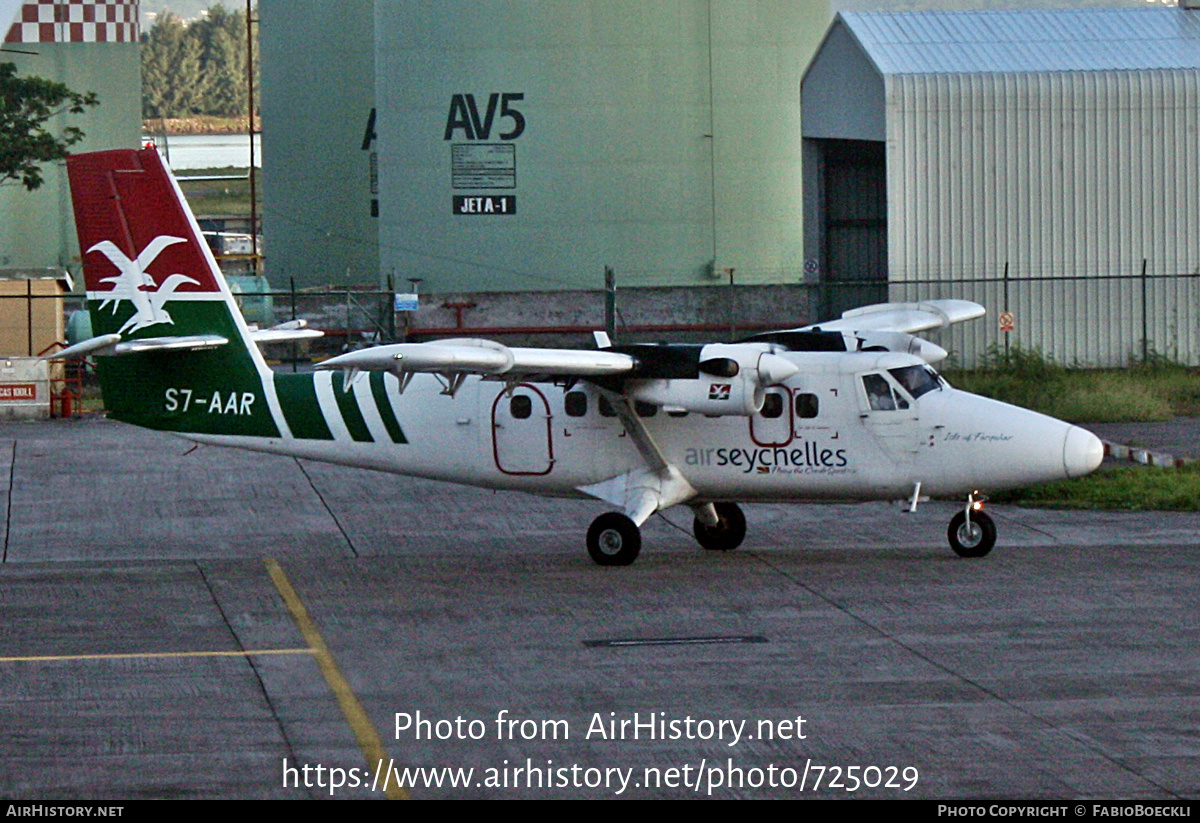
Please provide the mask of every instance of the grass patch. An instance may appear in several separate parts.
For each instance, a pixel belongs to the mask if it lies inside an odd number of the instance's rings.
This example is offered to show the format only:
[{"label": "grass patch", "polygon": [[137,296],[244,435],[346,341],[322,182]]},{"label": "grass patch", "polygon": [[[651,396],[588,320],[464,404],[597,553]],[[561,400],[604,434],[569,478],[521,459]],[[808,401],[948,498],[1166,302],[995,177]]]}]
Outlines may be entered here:
[{"label": "grass patch", "polygon": [[[247,168],[226,167],[222,168],[196,169],[180,173],[183,178],[180,182],[190,206],[196,214],[250,215],[250,185]],[[222,176],[239,178],[226,180],[202,180],[190,181],[185,178],[194,176]],[[260,183],[258,193],[260,213],[262,206],[262,192]]]},{"label": "grass patch", "polygon": [[[155,118],[143,120],[142,127],[142,134],[156,136],[164,132],[169,135],[247,134],[249,129],[246,116],[234,117],[223,117],[212,115],[195,115],[187,118]],[[261,133],[261,119],[256,116],[255,131]]]},{"label": "grass patch", "polygon": [[76,414],[83,415],[95,415],[102,414],[106,411],[103,400],[98,385],[94,386],[85,385],[81,397],[77,398],[75,408]]},{"label": "grass patch", "polygon": [[1200,416],[1200,370],[1173,363],[1157,357],[1124,369],[1112,370],[1069,369],[1036,351],[1014,349],[1006,353],[993,349],[982,369],[947,371],[947,378],[955,387],[1074,422],[1143,422],[1167,420],[1177,416]]},{"label": "grass patch", "polygon": [[1200,511],[1200,464],[1191,464],[1181,468],[1167,469],[1136,465],[1103,468],[1085,477],[1028,488],[1000,492],[990,496],[993,501],[1036,507],[1076,509]]}]

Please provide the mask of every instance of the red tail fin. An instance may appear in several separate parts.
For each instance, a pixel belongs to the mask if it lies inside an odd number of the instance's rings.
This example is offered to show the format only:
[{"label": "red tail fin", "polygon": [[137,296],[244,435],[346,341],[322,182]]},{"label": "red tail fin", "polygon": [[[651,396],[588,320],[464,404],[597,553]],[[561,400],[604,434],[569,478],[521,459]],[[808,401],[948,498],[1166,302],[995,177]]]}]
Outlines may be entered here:
[{"label": "red tail fin", "polygon": [[121,150],[71,156],[67,161],[93,330],[100,355],[98,365],[106,405],[112,417],[144,426],[188,433],[276,437],[280,430],[272,376],[238,310],[179,188],[154,148],[139,151]]},{"label": "red tail fin", "polygon": [[215,263],[175,183],[154,147],[141,150],[118,150],[70,156],[67,163],[87,292],[93,298],[130,299],[132,292],[156,292],[171,278],[174,295],[223,292]]}]

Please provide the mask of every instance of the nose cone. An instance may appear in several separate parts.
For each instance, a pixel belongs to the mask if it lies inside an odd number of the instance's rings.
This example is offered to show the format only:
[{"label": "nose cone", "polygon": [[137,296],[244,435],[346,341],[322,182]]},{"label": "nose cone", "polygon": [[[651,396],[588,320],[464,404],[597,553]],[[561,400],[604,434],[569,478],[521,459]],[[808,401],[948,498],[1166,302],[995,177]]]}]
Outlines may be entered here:
[{"label": "nose cone", "polygon": [[910,345],[910,353],[922,359],[927,363],[931,364],[935,364],[945,360],[948,356],[948,351],[938,345],[914,336]]},{"label": "nose cone", "polygon": [[798,365],[777,355],[764,352],[759,359],[757,369],[761,386],[768,386],[782,382],[799,371]]},{"label": "nose cone", "polygon": [[1097,468],[1103,460],[1103,445],[1099,438],[1090,432],[1077,426],[1071,426],[1064,439],[1063,456],[1064,469],[1068,478],[1080,477],[1089,473]]}]

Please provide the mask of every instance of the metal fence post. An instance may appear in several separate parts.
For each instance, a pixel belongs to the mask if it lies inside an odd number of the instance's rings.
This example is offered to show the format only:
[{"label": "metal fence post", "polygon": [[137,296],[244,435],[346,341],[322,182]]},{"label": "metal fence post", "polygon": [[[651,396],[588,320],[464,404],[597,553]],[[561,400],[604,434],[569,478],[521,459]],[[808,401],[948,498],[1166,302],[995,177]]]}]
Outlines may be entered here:
[{"label": "metal fence post", "polygon": [[1147,277],[1147,259],[1143,258],[1141,273],[1142,322],[1142,363],[1147,364],[1149,357],[1148,322]]}]

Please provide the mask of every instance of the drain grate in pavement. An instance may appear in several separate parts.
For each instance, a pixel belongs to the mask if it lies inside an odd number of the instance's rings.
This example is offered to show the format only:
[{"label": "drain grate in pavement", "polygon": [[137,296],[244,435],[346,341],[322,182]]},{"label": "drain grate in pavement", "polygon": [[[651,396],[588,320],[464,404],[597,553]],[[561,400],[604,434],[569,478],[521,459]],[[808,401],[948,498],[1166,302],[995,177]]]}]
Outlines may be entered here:
[{"label": "drain grate in pavement", "polygon": [[590,640],[582,641],[583,645],[590,648],[603,647],[662,646],[665,645],[710,645],[721,644],[766,643],[770,641],[765,637],[758,635],[730,635],[725,636],[666,637],[656,638],[625,638]]}]

